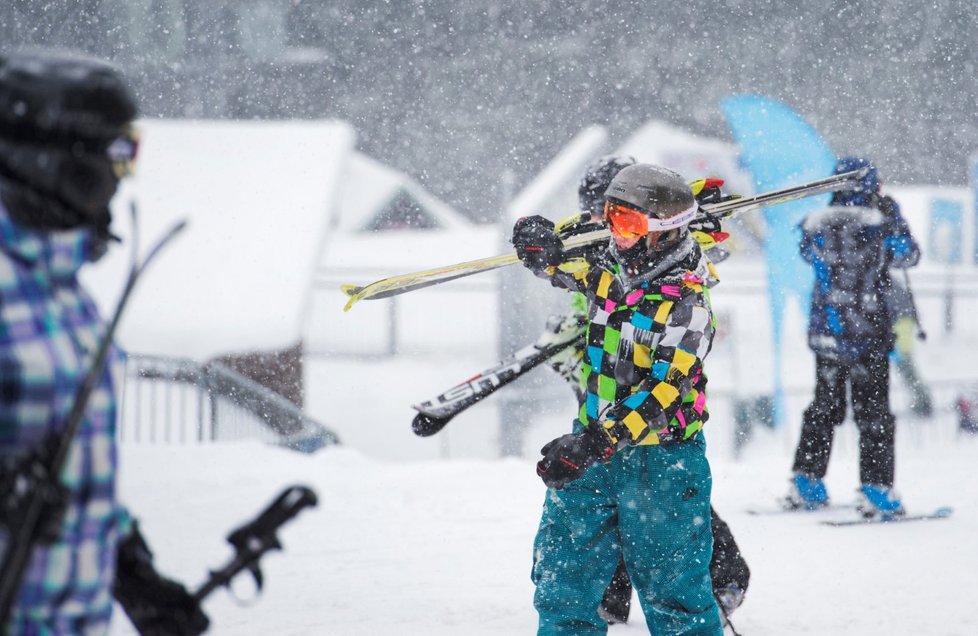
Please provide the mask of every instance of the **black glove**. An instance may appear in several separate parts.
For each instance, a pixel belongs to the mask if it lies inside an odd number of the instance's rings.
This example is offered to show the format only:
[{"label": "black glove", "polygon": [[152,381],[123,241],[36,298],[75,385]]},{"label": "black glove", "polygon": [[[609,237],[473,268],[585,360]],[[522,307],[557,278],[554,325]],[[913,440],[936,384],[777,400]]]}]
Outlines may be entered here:
[{"label": "black glove", "polygon": [[141,636],[198,636],[209,628],[209,620],[202,610],[198,601],[179,583],[161,576],[153,567],[153,556],[138,528],[138,524],[134,523],[133,533],[119,543],[116,576],[113,589],[113,595],[123,608]]},{"label": "black glove", "polygon": [[0,527],[12,532],[25,522],[26,513],[35,497],[41,501],[40,513],[33,534],[38,544],[50,545],[60,538],[70,497],[69,491],[50,470],[50,453],[46,452],[53,438],[49,438],[25,456],[16,456],[0,461]]},{"label": "black glove", "polygon": [[512,242],[520,259],[528,269],[535,272],[540,271],[548,267],[557,265],[564,261],[563,244],[554,232],[554,223],[539,215],[520,218],[513,227]]},{"label": "black glove", "polygon": [[901,217],[899,205],[891,196],[882,195],[877,198],[876,203],[879,210],[885,219],[892,220],[897,219]]},{"label": "black glove", "polygon": [[586,426],[580,433],[566,434],[550,442],[540,450],[544,457],[537,463],[537,473],[549,488],[558,489],[581,477],[588,467],[597,461],[610,458],[614,454],[615,449],[608,434],[597,425]]}]

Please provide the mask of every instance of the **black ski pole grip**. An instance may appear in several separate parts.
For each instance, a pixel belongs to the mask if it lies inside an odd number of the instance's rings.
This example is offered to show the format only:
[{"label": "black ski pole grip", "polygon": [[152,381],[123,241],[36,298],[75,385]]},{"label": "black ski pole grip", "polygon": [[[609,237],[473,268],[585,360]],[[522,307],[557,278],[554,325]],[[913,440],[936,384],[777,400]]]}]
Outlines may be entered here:
[{"label": "black ski pole grip", "polygon": [[259,592],[262,588],[263,576],[259,566],[261,557],[268,551],[282,547],[276,535],[278,529],[305,508],[317,505],[318,500],[314,491],[304,486],[291,486],[284,491],[263,511],[256,518],[230,533],[226,539],[235,549],[235,555],[232,561],[219,570],[210,572],[208,580],[192,595],[197,601],[201,601],[214,590],[223,586],[229,585],[236,575],[246,570],[252,574]]},{"label": "black ski pole grip", "polygon": [[310,488],[303,486],[291,486],[279,495],[257,518],[234,531],[227,538],[228,542],[240,549],[247,547],[252,539],[274,539],[275,532],[288,521],[294,517],[303,509],[310,506],[315,506],[318,502],[316,495]]}]

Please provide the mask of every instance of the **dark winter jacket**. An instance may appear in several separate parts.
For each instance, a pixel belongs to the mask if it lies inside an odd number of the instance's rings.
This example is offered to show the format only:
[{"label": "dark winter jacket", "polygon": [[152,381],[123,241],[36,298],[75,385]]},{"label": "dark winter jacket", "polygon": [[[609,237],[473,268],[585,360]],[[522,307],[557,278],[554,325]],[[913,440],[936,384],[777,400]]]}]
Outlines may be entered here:
[{"label": "dark winter jacket", "polygon": [[846,361],[850,361],[870,355],[884,355],[892,350],[894,338],[887,299],[892,284],[889,267],[905,268],[916,265],[919,259],[919,249],[895,202],[888,197],[883,197],[878,207],[848,206],[832,206],[808,216],[802,223],[801,255],[813,266],[815,277],[809,324],[809,346],[819,356]]}]

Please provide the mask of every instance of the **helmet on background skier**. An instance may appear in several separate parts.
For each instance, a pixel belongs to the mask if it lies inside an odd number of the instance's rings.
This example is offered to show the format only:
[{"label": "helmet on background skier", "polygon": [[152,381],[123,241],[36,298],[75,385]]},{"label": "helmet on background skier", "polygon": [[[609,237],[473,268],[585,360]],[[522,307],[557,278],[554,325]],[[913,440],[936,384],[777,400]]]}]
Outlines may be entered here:
[{"label": "helmet on background skier", "polygon": [[623,169],[636,163],[635,159],[630,156],[605,155],[600,157],[587,166],[578,188],[579,202],[579,210],[590,212],[595,216],[599,218],[603,215],[605,202],[604,195],[614,176]]},{"label": "helmet on background skier", "polygon": [[859,179],[854,189],[835,192],[831,201],[831,205],[850,206],[862,206],[867,207],[872,206],[879,193],[880,183],[877,169],[870,160],[860,157],[851,156],[839,159],[836,164],[835,174],[840,174],[864,168],[869,168],[868,172]]},{"label": "helmet on background skier", "polygon": [[106,241],[110,236],[108,228],[111,221],[108,205],[118,186],[120,178],[130,172],[139,144],[130,124],[137,114],[136,101],[119,69],[108,63],[74,51],[32,48],[0,55],[0,183],[3,187],[3,203],[16,222],[27,227],[48,230],[90,226],[97,241]]},{"label": "helmet on background skier", "polygon": [[605,194],[606,203],[605,214],[614,239],[612,247],[617,259],[624,264],[633,264],[653,253],[665,253],[678,244],[688,232],[687,227],[696,215],[698,205],[689,186],[679,174],[664,168],[648,164],[635,164],[620,171],[612,180]]}]

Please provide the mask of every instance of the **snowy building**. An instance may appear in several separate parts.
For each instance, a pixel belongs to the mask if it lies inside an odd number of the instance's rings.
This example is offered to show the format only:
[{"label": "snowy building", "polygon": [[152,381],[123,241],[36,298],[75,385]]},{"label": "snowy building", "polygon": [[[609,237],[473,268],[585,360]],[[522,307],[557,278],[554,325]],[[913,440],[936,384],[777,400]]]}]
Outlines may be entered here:
[{"label": "snowy building", "polygon": [[[325,254],[342,252],[335,245],[362,244],[361,259],[344,259],[350,271],[365,270],[355,279],[368,275],[372,242],[388,234],[426,236],[464,230],[469,223],[409,178],[355,151],[356,133],[347,123],[336,121],[290,122],[151,120],[139,122],[141,142],[137,175],[125,181],[113,203],[113,230],[123,242],[82,275],[106,316],[110,314],[129,269],[133,247],[141,254],[168,228],[185,219],[187,227],[161,252],[140,281],[120,323],[116,341],[135,358],[181,360],[182,377],[187,369],[217,362],[303,406],[302,363],[309,333],[332,328],[314,314],[314,283]],[[340,309],[344,302],[337,286],[330,290],[329,301]],[[410,258],[390,263],[398,269],[413,266]],[[130,209],[137,209],[137,227],[133,227]],[[425,248],[434,253],[439,249],[437,240]]]}]

